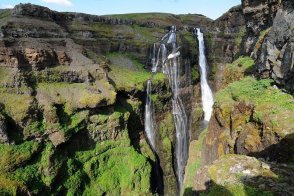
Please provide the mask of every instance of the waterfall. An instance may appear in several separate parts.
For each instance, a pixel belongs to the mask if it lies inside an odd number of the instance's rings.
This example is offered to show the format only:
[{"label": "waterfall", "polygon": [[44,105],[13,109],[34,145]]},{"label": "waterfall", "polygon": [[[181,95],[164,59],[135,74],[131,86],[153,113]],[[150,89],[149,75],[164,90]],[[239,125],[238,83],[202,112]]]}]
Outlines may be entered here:
[{"label": "waterfall", "polygon": [[147,83],[147,94],[146,98],[145,113],[145,132],[147,136],[147,138],[151,147],[154,152],[156,152],[155,145],[155,134],[153,118],[152,104],[151,97],[151,80],[148,80]]},{"label": "waterfall", "polygon": [[214,101],[212,92],[208,84],[207,79],[207,63],[205,53],[205,48],[203,36],[199,28],[196,28],[197,34],[199,45],[199,63],[201,75],[201,90],[202,100],[204,115],[204,119],[207,123],[210,120],[212,112],[212,108]]},{"label": "waterfall", "polygon": [[[161,39],[159,48],[156,56],[156,45],[154,44],[153,46],[151,63],[152,65],[152,72],[157,72],[161,66],[162,72],[168,76],[168,78],[172,93],[172,104],[175,127],[176,135],[176,146],[175,153],[176,151],[177,174],[178,181],[180,192],[183,183],[184,171],[188,156],[189,136],[189,132],[188,119],[184,105],[181,97],[179,92],[180,90],[180,72],[181,68],[179,47],[177,45],[176,26],[172,26],[170,31]],[[147,91],[145,119],[145,130],[150,144],[155,151],[154,138],[154,129],[152,121],[151,107],[150,92],[151,85],[151,81],[148,81],[147,86]]]}]

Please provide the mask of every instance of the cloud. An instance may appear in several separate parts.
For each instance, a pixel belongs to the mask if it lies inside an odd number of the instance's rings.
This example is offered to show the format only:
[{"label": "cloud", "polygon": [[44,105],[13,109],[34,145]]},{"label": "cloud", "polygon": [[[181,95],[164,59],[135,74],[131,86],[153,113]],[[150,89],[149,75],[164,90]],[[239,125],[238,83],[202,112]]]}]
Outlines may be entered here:
[{"label": "cloud", "polygon": [[65,6],[72,6],[72,4],[70,0],[41,0],[46,3],[51,3],[60,5]]},{"label": "cloud", "polygon": [[14,6],[10,4],[2,4],[0,7],[2,9],[12,9]]}]

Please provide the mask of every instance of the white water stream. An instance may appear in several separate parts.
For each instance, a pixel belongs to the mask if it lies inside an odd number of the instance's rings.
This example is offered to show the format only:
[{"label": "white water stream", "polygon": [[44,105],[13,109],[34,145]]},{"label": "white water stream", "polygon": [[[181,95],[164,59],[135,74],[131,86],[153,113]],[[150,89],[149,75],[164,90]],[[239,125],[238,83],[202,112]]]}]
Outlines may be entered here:
[{"label": "white water stream", "polygon": [[207,63],[205,53],[205,48],[203,34],[200,30],[199,28],[196,28],[199,45],[199,63],[201,75],[201,90],[202,102],[204,114],[204,120],[208,122],[210,120],[213,108],[212,107],[214,103],[213,95],[211,90],[207,81]]}]

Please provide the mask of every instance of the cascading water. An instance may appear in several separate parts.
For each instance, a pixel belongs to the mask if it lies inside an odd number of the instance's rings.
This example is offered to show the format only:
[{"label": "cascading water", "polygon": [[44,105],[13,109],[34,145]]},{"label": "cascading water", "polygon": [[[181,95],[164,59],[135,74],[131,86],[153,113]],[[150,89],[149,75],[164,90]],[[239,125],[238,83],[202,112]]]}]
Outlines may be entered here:
[{"label": "cascading water", "polygon": [[155,134],[153,118],[152,106],[151,95],[151,80],[148,80],[147,83],[147,94],[146,98],[145,113],[145,132],[147,136],[149,142],[152,149],[152,150],[156,152],[155,145]]},{"label": "cascading water", "polygon": [[200,30],[199,28],[195,28],[194,31],[195,36],[197,34],[199,45],[199,63],[201,75],[201,90],[202,100],[204,115],[204,119],[207,123],[210,120],[212,112],[212,108],[214,101],[212,92],[208,84],[207,79],[207,63],[205,53],[205,48],[203,34]]},{"label": "cascading water", "polygon": [[[179,84],[180,72],[181,65],[180,62],[180,54],[179,47],[177,47],[176,31],[176,27],[172,26],[170,31],[162,39],[159,48],[157,52],[157,57],[155,54],[156,50],[155,43],[153,46],[153,52],[151,61],[152,65],[152,72],[158,71],[160,64],[163,73],[165,73],[168,77],[170,85],[172,92],[172,104],[174,120],[176,132],[176,148],[177,170],[177,175],[180,192],[183,183],[184,171],[188,156],[189,136],[189,132],[188,119],[184,105],[181,97],[179,92],[180,88]],[[150,91],[151,81],[148,81],[147,86],[147,94],[145,118],[145,130],[150,144],[156,152],[154,141],[154,129],[152,119],[150,97]],[[157,58],[155,61],[155,56]]]}]

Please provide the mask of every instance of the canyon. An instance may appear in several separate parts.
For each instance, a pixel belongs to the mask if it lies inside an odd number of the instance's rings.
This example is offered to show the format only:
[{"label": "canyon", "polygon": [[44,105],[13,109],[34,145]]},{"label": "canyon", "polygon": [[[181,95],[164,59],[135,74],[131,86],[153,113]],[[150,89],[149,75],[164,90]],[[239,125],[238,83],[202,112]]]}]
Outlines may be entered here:
[{"label": "canyon", "polygon": [[[45,7],[29,4],[20,4],[11,9],[0,10],[0,152],[0,194],[9,195],[197,195],[292,195],[294,191],[294,161],[293,157],[294,107],[294,5],[291,0],[242,0],[242,5],[234,7],[215,20],[196,14],[179,15],[159,13],[151,13],[98,16],[79,13],[56,12]],[[207,84],[212,88],[214,101],[212,114],[210,120],[203,110],[201,82],[203,70],[199,62],[200,57],[206,57]],[[169,68],[163,67],[168,64],[178,68],[176,78],[171,77]],[[195,34],[195,28],[202,32],[205,45],[201,45]],[[164,57],[164,49],[170,53]],[[182,160],[178,163],[181,152]]]}]

